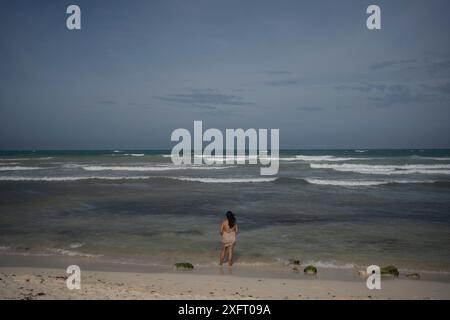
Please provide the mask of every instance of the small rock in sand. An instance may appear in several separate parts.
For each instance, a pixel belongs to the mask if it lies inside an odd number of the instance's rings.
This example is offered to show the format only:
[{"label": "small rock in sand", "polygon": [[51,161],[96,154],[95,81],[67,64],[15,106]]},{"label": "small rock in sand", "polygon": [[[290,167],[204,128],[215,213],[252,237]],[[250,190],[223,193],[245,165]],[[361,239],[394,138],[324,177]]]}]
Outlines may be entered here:
[{"label": "small rock in sand", "polygon": [[407,274],[406,277],[410,279],[416,280],[420,280],[420,274],[416,273],[409,273],[411,274]]}]

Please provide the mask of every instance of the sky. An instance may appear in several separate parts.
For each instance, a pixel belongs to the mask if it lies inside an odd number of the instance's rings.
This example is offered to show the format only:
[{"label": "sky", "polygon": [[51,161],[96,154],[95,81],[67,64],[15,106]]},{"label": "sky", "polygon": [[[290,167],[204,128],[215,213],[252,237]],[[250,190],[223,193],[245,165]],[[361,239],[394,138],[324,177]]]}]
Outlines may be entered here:
[{"label": "sky", "polygon": [[[395,1],[333,0],[271,0],[207,0],[117,1],[111,0],[31,1],[2,1],[0,20],[0,149],[171,149],[175,143],[170,141],[171,132],[179,127],[193,130],[193,120],[203,120],[203,128],[275,128],[280,130],[280,147],[285,148],[323,149],[348,148],[450,148],[450,2],[446,0],[399,0]],[[72,3],[81,7],[81,30],[68,30],[66,9]],[[366,9],[372,3],[381,7],[381,30],[368,30]]]}]

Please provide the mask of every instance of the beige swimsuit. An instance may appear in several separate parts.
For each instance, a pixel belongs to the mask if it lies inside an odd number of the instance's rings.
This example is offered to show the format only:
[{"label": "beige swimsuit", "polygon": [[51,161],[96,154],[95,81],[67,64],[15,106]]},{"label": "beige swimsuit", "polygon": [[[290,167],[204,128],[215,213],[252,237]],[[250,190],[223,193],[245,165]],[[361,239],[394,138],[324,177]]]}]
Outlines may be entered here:
[{"label": "beige swimsuit", "polygon": [[235,230],[231,230],[229,231],[224,231],[222,235],[222,243],[225,248],[234,244],[236,240],[236,234]]}]

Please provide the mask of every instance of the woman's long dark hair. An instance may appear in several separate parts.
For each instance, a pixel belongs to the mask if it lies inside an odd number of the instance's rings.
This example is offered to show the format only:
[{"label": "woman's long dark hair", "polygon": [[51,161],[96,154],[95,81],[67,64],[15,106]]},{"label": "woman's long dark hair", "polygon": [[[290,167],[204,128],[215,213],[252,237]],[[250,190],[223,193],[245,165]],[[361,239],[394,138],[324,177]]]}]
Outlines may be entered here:
[{"label": "woman's long dark hair", "polygon": [[229,227],[232,228],[234,227],[236,220],[236,219],[234,215],[231,211],[227,211],[226,215],[228,222]]}]

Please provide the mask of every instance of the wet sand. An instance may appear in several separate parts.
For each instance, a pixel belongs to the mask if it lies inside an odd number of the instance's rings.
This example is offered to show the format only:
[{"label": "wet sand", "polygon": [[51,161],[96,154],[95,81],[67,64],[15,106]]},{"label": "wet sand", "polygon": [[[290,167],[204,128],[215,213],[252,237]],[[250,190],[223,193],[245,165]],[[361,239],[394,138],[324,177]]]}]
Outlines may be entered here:
[{"label": "wet sand", "polygon": [[234,273],[225,268],[218,272],[205,274],[200,271],[137,272],[115,271],[81,270],[81,289],[68,290],[66,283],[68,277],[65,268],[16,267],[0,267],[0,299],[338,299],[450,299],[450,283],[445,281],[419,280],[401,278],[382,277],[382,290],[371,290],[367,289],[364,278],[356,275],[352,277],[347,276],[334,280],[330,279],[332,272],[328,270],[328,276],[312,276],[302,275],[297,278],[289,278],[274,276],[249,276],[239,272]]}]

